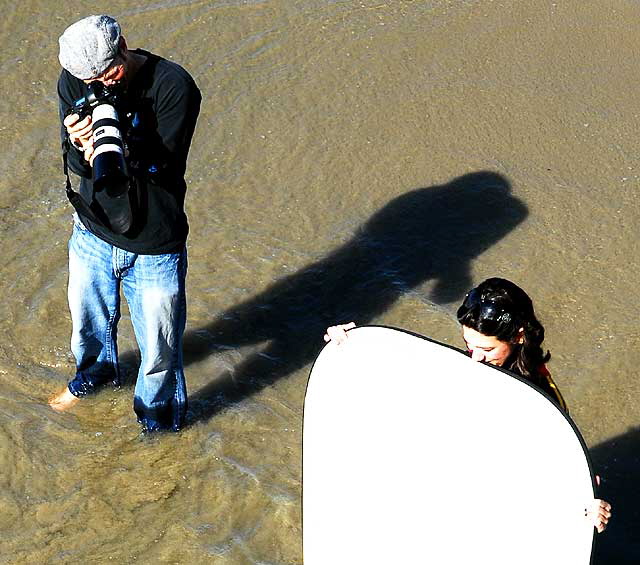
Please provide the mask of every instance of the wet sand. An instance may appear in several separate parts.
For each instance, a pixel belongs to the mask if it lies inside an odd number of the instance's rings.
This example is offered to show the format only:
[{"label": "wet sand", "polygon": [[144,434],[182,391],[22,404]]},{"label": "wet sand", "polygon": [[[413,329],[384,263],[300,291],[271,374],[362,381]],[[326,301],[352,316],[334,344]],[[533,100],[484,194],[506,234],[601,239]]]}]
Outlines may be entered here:
[{"label": "wet sand", "polygon": [[638,280],[638,106],[633,86],[638,70],[640,5],[622,0],[608,2],[406,1],[385,2],[255,1],[110,3],[109,13],[121,22],[130,47],[143,47],[180,63],[194,75],[205,97],[189,160],[187,207],[190,219],[186,369],[191,405],[190,426],[179,434],[140,439],[131,406],[137,351],[127,316],[122,316],[120,346],[128,383],[118,391],[106,390],[64,415],[51,412],[45,401],[74,371],[69,349],[70,320],[66,303],[66,242],[72,226],[64,192],[57,128],[57,37],[68,24],[101,8],[85,0],[53,8],[49,2],[29,0],[6,10],[2,24],[2,171],[0,196],[3,302],[0,311],[0,452],[2,464],[0,563],[300,563],[302,558],[300,513],[302,404],[310,365],[322,346],[322,330],[328,323],[352,320],[397,326],[462,346],[454,311],[467,288],[491,275],[510,277],[529,291],[546,328],[551,370],[591,451],[595,469],[604,477],[603,495],[614,503],[615,520],[596,546],[596,564],[639,562],[637,473],[639,446],[636,369],[640,352]]}]

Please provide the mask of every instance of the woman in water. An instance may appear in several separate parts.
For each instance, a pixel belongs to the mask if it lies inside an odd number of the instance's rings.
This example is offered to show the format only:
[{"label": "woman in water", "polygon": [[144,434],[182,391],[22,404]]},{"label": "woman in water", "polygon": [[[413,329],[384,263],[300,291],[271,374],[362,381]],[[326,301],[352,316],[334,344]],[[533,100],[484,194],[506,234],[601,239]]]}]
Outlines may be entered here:
[{"label": "woman in water", "polygon": [[546,367],[546,363],[550,358],[550,354],[542,349],[545,330],[536,317],[531,299],[520,287],[505,279],[492,278],[485,281],[468,293],[457,312],[457,318],[462,327],[464,340],[471,358],[476,361],[482,361],[508,370],[523,378],[545,392],[567,413],[567,405]]},{"label": "woman in water", "polygon": [[[503,368],[521,377],[546,393],[563,411],[568,412],[566,404],[546,367],[551,353],[543,351],[544,328],[536,317],[531,299],[521,288],[506,279],[490,278],[470,291],[457,311],[457,318],[461,326],[468,353],[474,361],[483,362]],[[611,515],[611,505],[605,501],[595,498],[593,506],[588,513],[599,533],[604,531]],[[343,342],[347,337],[347,330],[354,328],[356,324],[352,323],[329,327],[324,337],[325,341]]]}]

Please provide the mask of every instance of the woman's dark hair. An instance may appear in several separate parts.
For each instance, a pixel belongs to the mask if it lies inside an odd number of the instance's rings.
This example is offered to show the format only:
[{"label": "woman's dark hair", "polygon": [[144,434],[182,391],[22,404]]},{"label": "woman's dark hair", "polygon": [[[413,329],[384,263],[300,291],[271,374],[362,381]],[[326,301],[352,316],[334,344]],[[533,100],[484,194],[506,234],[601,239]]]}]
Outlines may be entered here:
[{"label": "woman's dark hair", "polygon": [[[550,352],[544,352],[541,346],[545,333],[544,328],[535,315],[531,299],[520,287],[508,280],[499,278],[489,278],[469,292],[457,312],[457,318],[460,324],[487,336],[492,336],[501,341],[516,345],[513,352],[503,367],[534,382],[539,381],[539,370],[541,365],[550,359]],[[523,332],[523,343],[519,345],[518,340],[521,328]]]}]

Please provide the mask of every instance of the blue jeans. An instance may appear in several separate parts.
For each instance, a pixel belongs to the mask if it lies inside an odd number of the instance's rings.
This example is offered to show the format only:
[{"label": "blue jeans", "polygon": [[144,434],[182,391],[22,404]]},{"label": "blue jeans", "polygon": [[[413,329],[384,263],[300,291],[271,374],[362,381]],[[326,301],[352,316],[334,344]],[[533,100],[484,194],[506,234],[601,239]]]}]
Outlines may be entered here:
[{"label": "blue jeans", "polygon": [[69,244],[69,276],[68,297],[73,325],[71,347],[76,360],[76,375],[68,385],[70,392],[79,397],[92,393],[99,387],[108,383],[119,384],[117,340],[117,327],[120,316],[120,286],[128,305],[141,357],[141,363],[135,388],[134,407],[139,422],[148,430],[170,429],[178,431],[184,423],[187,402],[182,353],[182,340],[186,317],[185,279],[187,267],[186,249],[178,253],[151,255],[135,254],[116,247],[100,239],[87,230],[79,221],[75,219],[73,232]]}]

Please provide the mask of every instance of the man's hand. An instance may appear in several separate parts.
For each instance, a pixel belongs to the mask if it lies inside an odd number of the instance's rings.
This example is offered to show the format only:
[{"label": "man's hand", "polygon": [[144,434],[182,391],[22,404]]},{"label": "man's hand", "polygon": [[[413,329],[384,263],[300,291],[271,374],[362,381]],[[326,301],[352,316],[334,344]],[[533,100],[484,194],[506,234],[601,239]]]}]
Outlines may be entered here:
[{"label": "man's hand", "polygon": [[91,164],[94,150],[92,136],[92,120],[91,116],[87,116],[80,121],[78,114],[71,114],[64,119],[63,123],[66,128],[71,143],[77,148],[83,151],[85,160]]}]

